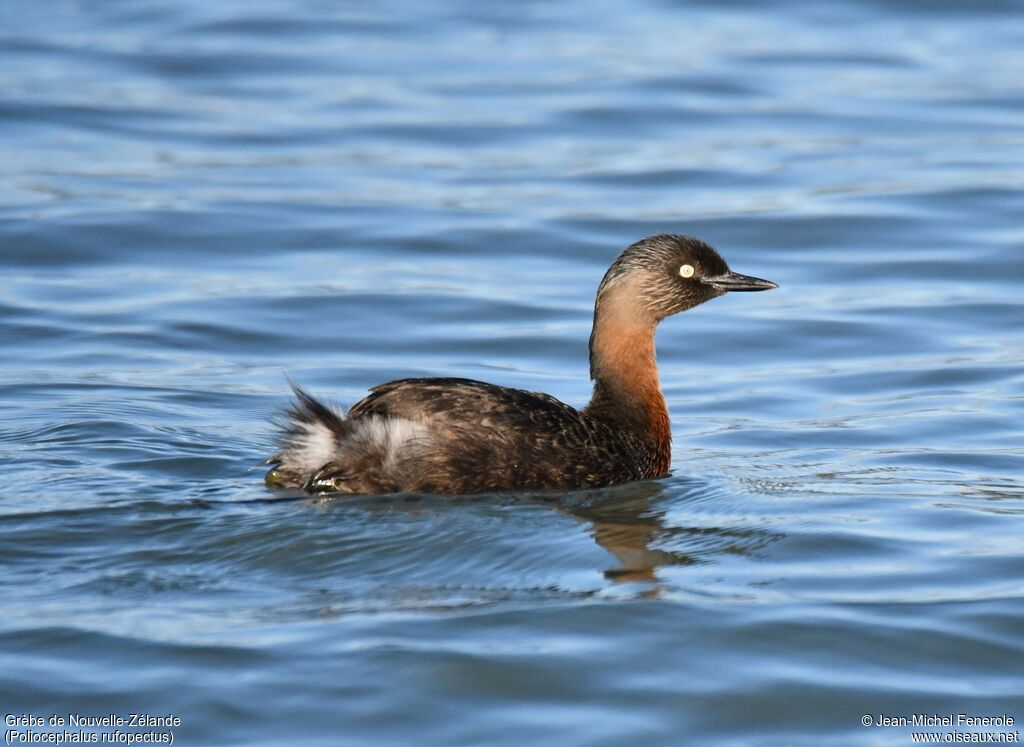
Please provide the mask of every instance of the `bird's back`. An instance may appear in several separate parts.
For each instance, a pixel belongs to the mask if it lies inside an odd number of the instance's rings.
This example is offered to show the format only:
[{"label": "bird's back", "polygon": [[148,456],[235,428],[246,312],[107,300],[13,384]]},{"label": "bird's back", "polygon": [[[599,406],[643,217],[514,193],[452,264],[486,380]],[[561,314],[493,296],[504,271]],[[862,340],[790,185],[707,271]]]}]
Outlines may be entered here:
[{"label": "bird's back", "polygon": [[[507,490],[597,487],[644,478],[640,446],[607,425],[548,395],[458,378],[399,379],[376,387],[342,417],[301,392],[291,418],[292,426],[267,481],[280,486],[334,492],[367,493],[420,492],[462,494]],[[323,459],[327,442],[333,444],[330,459]],[[314,469],[310,466],[317,461],[325,462]]]}]

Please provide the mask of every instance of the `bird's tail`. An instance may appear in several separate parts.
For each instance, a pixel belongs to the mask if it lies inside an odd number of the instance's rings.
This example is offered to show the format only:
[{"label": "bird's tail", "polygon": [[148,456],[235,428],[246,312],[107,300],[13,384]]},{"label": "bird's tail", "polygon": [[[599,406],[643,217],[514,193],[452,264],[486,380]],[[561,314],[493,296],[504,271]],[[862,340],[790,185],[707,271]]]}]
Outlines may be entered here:
[{"label": "bird's tail", "polygon": [[315,399],[296,385],[292,384],[296,400],[285,413],[287,420],[284,426],[278,452],[265,463],[272,466],[264,480],[269,487],[289,489],[303,489],[314,474],[333,459],[338,451],[339,445],[350,433],[350,425],[343,415]]}]

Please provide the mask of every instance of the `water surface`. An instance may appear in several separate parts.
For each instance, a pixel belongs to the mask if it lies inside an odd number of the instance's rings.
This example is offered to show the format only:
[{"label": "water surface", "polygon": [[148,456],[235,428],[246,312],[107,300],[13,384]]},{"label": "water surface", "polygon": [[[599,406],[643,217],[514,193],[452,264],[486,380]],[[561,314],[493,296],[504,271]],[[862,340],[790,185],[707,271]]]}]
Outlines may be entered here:
[{"label": "water surface", "polygon": [[[863,714],[1024,714],[1024,455],[1021,448],[1024,213],[1024,31],[1021,2],[591,3],[57,2],[0,7],[0,461],[0,701],[6,714],[177,714],[179,744],[908,745],[910,728],[860,725]],[[778,281],[779,291],[722,298],[664,323],[658,338],[663,385],[673,415],[673,475],[661,480],[588,493],[305,501],[267,492],[258,463],[270,453],[289,378],[344,405],[391,377],[456,374],[551,393],[579,406],[589,398],[585,349],[595,288],[609,262],[625,244],[658,231],[695,233],[718,247],[736,270]]]}]

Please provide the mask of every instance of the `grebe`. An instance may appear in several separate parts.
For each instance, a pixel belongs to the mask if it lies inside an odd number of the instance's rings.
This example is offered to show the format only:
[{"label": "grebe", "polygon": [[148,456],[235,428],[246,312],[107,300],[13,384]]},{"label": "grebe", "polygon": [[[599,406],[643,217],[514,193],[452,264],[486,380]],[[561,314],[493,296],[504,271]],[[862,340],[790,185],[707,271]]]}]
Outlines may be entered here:
[{"label": "grebe", "polygon": [[590,378],[595,382],[592,400],[580,411],[548,395],[458,378],[402,379],[379,385],[345,414],[330,409],[298,388],[278,453],[268,460],[267,486],[318,493],[383,494],[412,492],[456,495],[497,491],[593,488],[667,475],[671,456],[670,422],[657,371],[654,340],[656,325],[663,319],[731,291],[761,291],[779,287],[770,281],[734,273],[711,246],[691,236],[656,235],[632,244],[613,262],[598,288],[590,344]]}]

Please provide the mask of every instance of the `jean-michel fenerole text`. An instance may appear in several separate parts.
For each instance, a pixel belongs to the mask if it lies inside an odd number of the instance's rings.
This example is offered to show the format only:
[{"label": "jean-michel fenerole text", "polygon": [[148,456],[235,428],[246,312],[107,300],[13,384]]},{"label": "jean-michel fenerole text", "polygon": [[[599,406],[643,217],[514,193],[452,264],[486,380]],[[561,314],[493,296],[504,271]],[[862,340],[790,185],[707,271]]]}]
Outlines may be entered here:
[{"label": "jean-michel fenerole text", "polygon": [[961,727],[991,726],[1006,727],[1013,726],[1015,722],[1014,717],[1006,714],[991,716],[979,716],[959,713],[961,714],[914,714],[910,716],[898,716],[883,714],[879,714],[874,717],[874,726],[901,726],[924,727],[932,726]]}]

